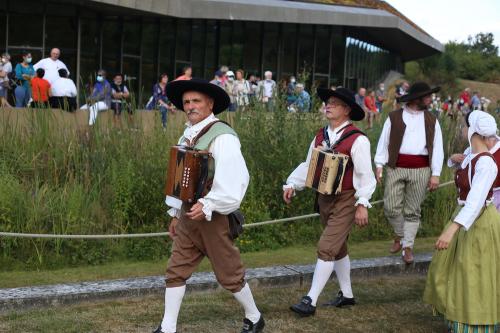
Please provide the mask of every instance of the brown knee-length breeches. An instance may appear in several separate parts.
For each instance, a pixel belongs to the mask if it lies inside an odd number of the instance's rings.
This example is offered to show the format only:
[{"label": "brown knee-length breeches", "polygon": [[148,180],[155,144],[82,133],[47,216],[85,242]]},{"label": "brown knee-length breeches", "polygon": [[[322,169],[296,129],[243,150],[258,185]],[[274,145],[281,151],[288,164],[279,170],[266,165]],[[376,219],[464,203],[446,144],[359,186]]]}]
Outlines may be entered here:
[{"label": "brown knee-length breeches", "polygon": [[318,243],[317,255],[320,260],[329,261],[339,260],[343,258],[348,254],[347,247],[347,240],[353,225],[356,209],[356,200],[354,196],[355,190],[346,190],[337,195],[319,195],[318,200],[320,218],[324,228],[323,232]]},{"label": "brown knee-length breeches", "polygon": [[186,281],[192,274],[203,258],[207,256],[210,261],[218,282],[224,288],[234,293],[240,291],[244,285],[244,279],[245,271],[240,257],[240,253],[238,249],[230,238],[229,233],[229,226],[227,216],[214,212],[211,221],[196,221],[188,219],[184,214],[184,208],[183,213],[177,226],[172,249],[172,253],[167,267],[166,276],[166,284],[167,288],[185,285]]}]

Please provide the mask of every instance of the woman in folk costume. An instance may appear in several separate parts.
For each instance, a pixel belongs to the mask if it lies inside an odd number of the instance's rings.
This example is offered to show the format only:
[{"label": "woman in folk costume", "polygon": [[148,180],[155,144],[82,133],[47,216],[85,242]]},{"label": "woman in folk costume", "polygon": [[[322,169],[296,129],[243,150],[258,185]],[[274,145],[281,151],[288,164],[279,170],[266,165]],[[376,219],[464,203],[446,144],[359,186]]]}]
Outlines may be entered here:
[{"label": "woman in folk costume", "polygon": [[458,189],[458,209],[446,226],[436,243],[436,251],[430,266],[423,301],[432,305],[434,309],[443,314],[448,323],[449,331],[454,333],[469,332],[499,332],[500,309],[500,214],[491,203],[492,191],[498,172],[496,163],[487,146],[488,139],[497,135],[496,120],[490,115],[481,111],[474,111],[469,118],[468,136],[471,152],[463,161],[460,168],[456,173],[455,181]]},{"label": "woman in folk costume", "polygon": [[[486,144],[489,151],[493,156],[500,171],[500,137],[495,135],[495,136],[490,137],[486,140]],[[461,154],[455,154],[451,155],[447,162],[448,167],[453,168],[459,168],[464,159],[470,154],[470,146]],[[499,212],[500,210],[500,173],[499,171],[493,190],[493,202]],[[469,121],[468,119],[473,112],[467,114],[465,118],[465,122],[468,129],[469,125]]]},{"label": "woman in folk costume", "polygon": [[334,90],[318,88],[317,93],[321,100],[325,103],[326,117],[329,121],[329,125],[319,130],[309,147],[306,161],[302,163],[291,173],[283,187],[283,199],[288,205],[296,191],[302,190],[305,185],[313,149],[317,148],[330,149],[349,156],[349,161],[341,185],[341,192],[337,194],[319,194],[317,202],[321,221],[324,227],[321,237],[318,242],[317,261],[310,290],[307,295],[303,296],[299,303],[291,306],[291,310],[303,317],[314,315],[318,298],[334,270],[339,282],[340,290],[334,299],[323,305],[339,307],[355,305],[355,301],[351,287],[350,272],[350,262],[347,246],[347,239],[354,224],[362,227],[368,224],[368,210],[371,206],[369,202],[375,189],[376,183],[371,164],[370,143],[367,137],[353,125],[351,121],[362,121],[365,115],[364,110],[355,102],[354,93],[344,87]]}]

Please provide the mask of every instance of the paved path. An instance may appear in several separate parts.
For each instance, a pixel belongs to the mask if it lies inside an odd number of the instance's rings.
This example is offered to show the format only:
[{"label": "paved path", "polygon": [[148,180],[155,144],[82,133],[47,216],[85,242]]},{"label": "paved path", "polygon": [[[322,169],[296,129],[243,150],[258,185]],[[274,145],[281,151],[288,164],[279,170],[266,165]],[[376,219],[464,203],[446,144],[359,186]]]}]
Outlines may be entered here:
[{"label": "paved path", "polygon": [[[143,296],[150,294],[163,294],[165,286],[163,276],[153,276],[149,277],[76,283],[28,287],[0,289],[0,312],[18,309],[81,302],[80,301]],[[415,263],[411,265],[405,265],[399,256],[352,260],[352,276],[369,276],[389,274],[405,274],[426,273],[432,254],[415,255]],[[315,265],[284,265],[251,269],[247,269],[246,278],[253,287],[264,286],[300,285],[311,280]],[[188,291],[205,291],[220,288],[213,273],[195,273],[187,282]]]}]

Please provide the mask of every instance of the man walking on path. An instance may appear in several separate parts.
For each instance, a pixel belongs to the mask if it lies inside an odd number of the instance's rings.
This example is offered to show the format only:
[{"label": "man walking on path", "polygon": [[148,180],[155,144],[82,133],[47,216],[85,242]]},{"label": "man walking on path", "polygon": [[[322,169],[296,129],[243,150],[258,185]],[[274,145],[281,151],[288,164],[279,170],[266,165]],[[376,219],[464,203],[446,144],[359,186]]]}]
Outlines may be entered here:
[{"label": "man walking on path", "polygon": [[384,208],[385,216],[394,228],[395,238],[390,253],[397,253],[403,249],[403,260],[409,264],[414,261],[413,250],[414,241],[420,225],[421,205],[425,197],[427,187],[431,191],[437,189],[443,162],[443,146],[441,129],[438,120],[427,110],[432,101],[431,94],[440,90],[439,86],[431,89],[425,82],[417,82],[410,87],[407,94],[399,98],[398,103],[403,103],[403,108],[390,113],[385,122],[378,144],[375,158],[377,182],[381,183],[383,168],[387,164],[387,178],[385,183],[384,200]]},{"label": "man walking on path", "polygon": [[325,104],[325,115],[329,122],[327,126],[319,130],[310,145],[306,160],[302,163],[291,173],[283,187],[283,198],[286,203],[290,203],[295,192],[304,188],[311,159],[313,148],[321,148],[338,152],[350,156],[341,185],[341,192],[337,194],[318,194],[317,200],[320,216],[324,229],[318,244],[317,255],[317,261],[310,290],[307,295],[302,297],[299,303],[291,306],[291,310],[303,317],[315,314],[318,297],[335,269],[340,287],[337,297],[324,305],[339,307],[347,306],[355,304],[350,277],[350,261],[347,248],[347,239],[354,223],[361,227],[368,225],[368,210],[371,206],[369,202],[375,189],[376,183],[371,164],[370,143],[367,137],[353,125],[351,121],[361,121],[365,116],[365,112],[356,102],[354,93],[345,88],[339,88],[335,90],[318,88],[318,95]]},{"label": "man walking on path", "polygon": [[163,321],[154,333],[176,333],[177,319],[186,288],[186,280],[190,277],[204,257],[208,257],[218,281],[222,287],[231,292],[244,309],[245,316],[241,333],[261,333],[265,325],[263,317],[257,308],[249,286],[245,281],[245,270],[241,261],[239,251],[230,235],[228,215],[238,209],[244,197],[249,181],[248,171],[240,149],[240,142],[234,130],[224,123],[218,121],[215,116],[228,108],[230,100],[224,89],[205,80],[194,79],[174,81],[168,84],[166,90],[167,98],[180,110],[184,110],[188,119],[187,127],[178,144],[201,150],[208,150],[212,155],[214,162],[210,164],[208,173],[213,175],[213,181],[208,193],[192,205],[170,196],[166,196],[166,204],[171,208],[168,213],[173,217],[169,229],[170,235],[173,239],[172,254],[169,261],[166,274],[165,309]]}]

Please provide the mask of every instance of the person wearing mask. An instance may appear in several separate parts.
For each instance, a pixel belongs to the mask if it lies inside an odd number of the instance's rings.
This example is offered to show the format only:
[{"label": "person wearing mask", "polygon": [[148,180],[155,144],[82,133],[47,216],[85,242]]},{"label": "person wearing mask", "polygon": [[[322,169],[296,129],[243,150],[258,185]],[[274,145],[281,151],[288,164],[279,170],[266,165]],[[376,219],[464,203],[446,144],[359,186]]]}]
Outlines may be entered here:
[{"label": "person wearing mask", "polygon": [[373,91],[369,91],[368,95],[364,97],[364,106],[366,110],[367,114],[367,121],[368,125],[367,129],[371,129],[373,126],[373,122],[374,116],[375,118],[377,114],[377,110],[375,100],[375,92]]},{"label": "person wearing mask", "polygon": [[22,53],[22,62],[17,64],[15,70],[16,79],[19,83],[15,89],[15,101],[16,107],[21,108],[27,106],[31,97],[31,80],[34,76],[35,72],[34,68],[32,64],[32,56],[30,52],[24,51]]},{"label": "person wearing mask", "polygon": [[33,101],[36,108],[45,108],[49,107],[49,102],[50,90],[51,86],[49,82],[44,79],[45,72],[43,68],[36,69],[36,76],[31,80],[32,96]]},{"label": "person wearing mask", "polygon": [[0,70],[0,107],[12,107],[8,102],[8,94],[11,87],[11,74],[13,69],[10,60],[10,55],[7,53],[3,53],[1,57]]},{"label": "person wearing mask", "polygon": [[213,84],[214,84],[224,89],[225,85],[223,78],[224,74],[219,70],[217,71],[216,71],[214,75],[214,79],[209,82]]},{"label": "person wearing mask", "polygon": [[244,72],[241,68],[236,71],[236,79],[234,87],[233,95],[235,96],[237,108],[241,111],[245,111],[245,110],[249,104],[249,99],[248,95],[251,89],[248,81],[244,77]]},{"label": "person wearing mask", "polygon": [[98,112],[108,110],[111,106],[111,98],[112,100],[111,91],[111,87],[110,83],[106,79],[106,72],[101,68],[97,73],[96,82],[92,90],[91,96],[87,99],[87,103],[81,107],[81,110],[90,110],[89,119],[89,126],[92,126],[95,122],[97,118]]},{"label": "person wearing mask", "polygon": [[159,78],[158,82],[153,86],[153,95],[151,100],[148,104],[147,109],[151,110],[158,108],[160,112],[161,116],[162,128],[165,130],[167,126],[168,111],[173,109],[171,104],[168,99],[166,95],[166,86],[168,82],[168,76],[166,73],[162,73]]},{"label": "person wearing mask", "polygon": [[237,107],[236,97],[235,88],[236,84],[235,83],[235,75],[233,71],[229,71],[226,73],[227,79],[224,88],[230,98],[230,104],[228,110],[229,112],[233,112],[236,111]]},{"label": "person wearing mask", "polygon": [[59,79],[59,72],[58,74],[59,69],[65,69],[69,76],[69,71],[65,64],[59,59],[60,55],[60,50],[57,48],[53,48],[50,52],[50,57],[46,58],[39,61],[34,65],[34,69],[36,70],[40,68],[44,69],[45,73],[44,79],[46,79],[51,85],[55,81]]},{"label": "person wearing mask", "polygon": [[185,66],[182,71],[182,74],[173,81],[182,80],[191,80],[192,78],[192,67],[190,66]]},{"label": "person wearing mask", "polygon": [[378,114],[382,114],[383,111],[382,106],[383,108],[383,104],[386,100],[385,89],[385,85],[383,82],[379,84],[379,88],[376,91],[376,105]]},{"label": "person wearing mask", "polygon": [[72,112],[72,111],[76,110],[77,106],[76,99],[77,95],[77,91],[76,87],[74,83],[68,76],[68,72],[63,68],[58,70],[59,79],[55,80],[51,87],[51,97],[49,98],[50,104],[52,108],[57,108]]},{"label": "person wearing mask", "polygon": [[265,75],[265,80],[260,81],[258,91],[259,89],[259,98],[260,100],[268,111],[273,111],[274,105],[274,100],[276,93],[276,82],[272,78],[274,74],[270,71],[266,71],[264,77]]},{"label": "person wearing mask", "polygon": [[248,93],[250,104],[251,102],[253,106],[254,105],[257,91],[258,89],[258,83],[257,79],[255,75],[251,74],[248,79],[248,81],[250,85],[250,90],[249,95]]},{"label": "person wearing mask", "polygon": [[120,122],[120,117],[123,109],[126,108],[128,112],[129,116],[129,121],[132,121],[132,110],[129,104],[129,100],[130,94],[128,88],[125,83],[123,79],[123,73],[116,73],[111,84],[111,91],[112,97],[111,104],[111,108],[113,111],[113,122],[115,126],[118,126]]},{"label": "person wearing mask", "polygon": [[290,107],[299,112],[309,112],[310,108],[310,97],[309,93],[305,90],[304,84],[300,83],[295,84],[296,94],[296,99]]},{"label": "person wearing mask", "polygon": [[297,97],[296,94],[296,78],[293,76],[291,76],[289,82],[287,86],[286,94],[287,96],[287,104],[288,106],[292,105],[295,101]]}]

